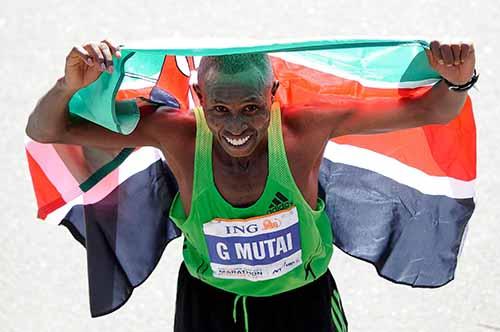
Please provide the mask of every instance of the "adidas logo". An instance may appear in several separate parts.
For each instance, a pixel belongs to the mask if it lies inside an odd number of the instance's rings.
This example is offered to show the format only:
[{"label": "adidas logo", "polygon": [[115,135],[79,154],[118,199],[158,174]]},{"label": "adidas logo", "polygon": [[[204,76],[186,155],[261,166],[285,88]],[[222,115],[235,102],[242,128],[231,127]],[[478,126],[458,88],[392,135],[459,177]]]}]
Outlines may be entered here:
[{"label": "adidas logo", "polygon": [[267,213],[271,213],[285,209],[291,206],[292,204],[282,193],[278,192],[276,192],[275,196],[272,200],[270,205],[269,205]]}]

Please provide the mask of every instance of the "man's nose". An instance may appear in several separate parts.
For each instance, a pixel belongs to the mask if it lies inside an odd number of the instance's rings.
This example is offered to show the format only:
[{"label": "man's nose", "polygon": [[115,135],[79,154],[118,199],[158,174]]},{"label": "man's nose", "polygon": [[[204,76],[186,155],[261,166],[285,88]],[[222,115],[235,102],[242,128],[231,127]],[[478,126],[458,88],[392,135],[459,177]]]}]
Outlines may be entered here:
[{"label": "man's nose", "polygon": [[244,120],[239,117],[233,117],[233,118],[230,122],[226,127],[226,130],[230,132],[232,135],[237,136],[241,135],[244,131],[248,129],[248,126]]}]

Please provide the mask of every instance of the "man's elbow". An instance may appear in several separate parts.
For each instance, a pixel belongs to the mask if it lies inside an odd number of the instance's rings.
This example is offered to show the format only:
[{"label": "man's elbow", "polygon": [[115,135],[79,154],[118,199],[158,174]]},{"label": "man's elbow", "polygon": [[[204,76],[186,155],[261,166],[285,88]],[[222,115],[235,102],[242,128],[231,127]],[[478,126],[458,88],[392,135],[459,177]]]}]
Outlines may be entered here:
[{"label": "man's elbow", "polygon": [[31,139],[39,143],[49,144],[50,143],[54,143],[56,142],[56,138],[52,136],[46,135],[44,135],[38,132],[36,132],[32,130],[27,126],[25,130],[25,134]]},{"label": "man's elbow", "polygon": [[445,125],[449,123],[455,119],[460,113],[461,112],[451,112],[441,116],[438,120],[438,123],[442,125]]},{"label": "man's elbow", "polygon": [[56,133],[44,130],[37,128],[33,121],[30,116],[30,118],[25,128],[25,134],[30,138],[35,141],[39,143],[49,144],[50,143],[56,143],[60,141],[60,135],[56,134]]},{"label": "man's elbow", "polygon": [[459,115],[461,110],[445,112],[432,110],[427,110],[424,117],[424,121],[423,121],[425,125],[436,124],[445,125],[449,123],[453,120]]}]

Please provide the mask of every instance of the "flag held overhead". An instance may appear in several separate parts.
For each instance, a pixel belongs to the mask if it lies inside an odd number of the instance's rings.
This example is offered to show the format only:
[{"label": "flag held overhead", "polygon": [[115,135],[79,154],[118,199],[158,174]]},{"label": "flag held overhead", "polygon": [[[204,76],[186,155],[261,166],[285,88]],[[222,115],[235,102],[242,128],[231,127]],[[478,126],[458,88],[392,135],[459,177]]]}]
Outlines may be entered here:
[{"label": "flag held overhead", "polygon": [[[476,134],[471,100],[469,96],[459,115],[447,124],[440,124],[369,135],[346,135],[331,140],[325,149],[319,175],[320,195],[325,202],[336,246],[351,255],[372,263],[381,276],[395,282],[418,287],[438,287],[453,280],[459,252],[468,222],[474,210],[474,183],[476,176]],[[196,82],[196,69],[201,56],[265,51],[270,55],[274,74],[281,84],[276,97],[282,105],[325,103],[347,97],[365,100],[372,98],[400,98],[425,94],[441,77],[430,67],[425,51],[428,43],[417,40],[330,40],[236,46],[225,43],[205,49],[196,44],[187,47],[165,44],[121,48],[122,57],[114,60],[114,72],[102,74],[94,83],[78,91],[70,101],[70,111],[75,119],[93,122],[118,133],[130,134],[142,117],[148,116],[158,105],[178,108],[180,112],[187,112],[199,103],[191,85]],[[38,217],[54,224],[64,225],[87,250],[91,313],[93,317],[104,315],[118,309],[155,268],[167,244],[182,233],[167,216],[174,196],[178,192],[177,184],[161,151],[151,147],[139,147],[120,150],[106,150],[77,145],[43,144],[26,139],[26,151],[38,207]]]}]

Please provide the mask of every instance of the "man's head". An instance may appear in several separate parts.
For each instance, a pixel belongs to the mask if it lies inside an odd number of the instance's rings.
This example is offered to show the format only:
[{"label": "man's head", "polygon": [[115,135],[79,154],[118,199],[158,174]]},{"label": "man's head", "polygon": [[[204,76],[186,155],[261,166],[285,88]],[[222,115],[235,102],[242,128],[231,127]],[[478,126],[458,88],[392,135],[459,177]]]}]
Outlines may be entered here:
[{"label": "man's head", "polygon": [[227,154],[233,157],[246,157],[252,154],[257,146],[267,137],[267,129],[269,125],[271,105],[279,83],[274,80],[272,69],[269,57],[265,54],[252,53],[232,55],[203,57],[198,68],[198,84],[194,88],[202,105],[207,123],[215,138]]}]

